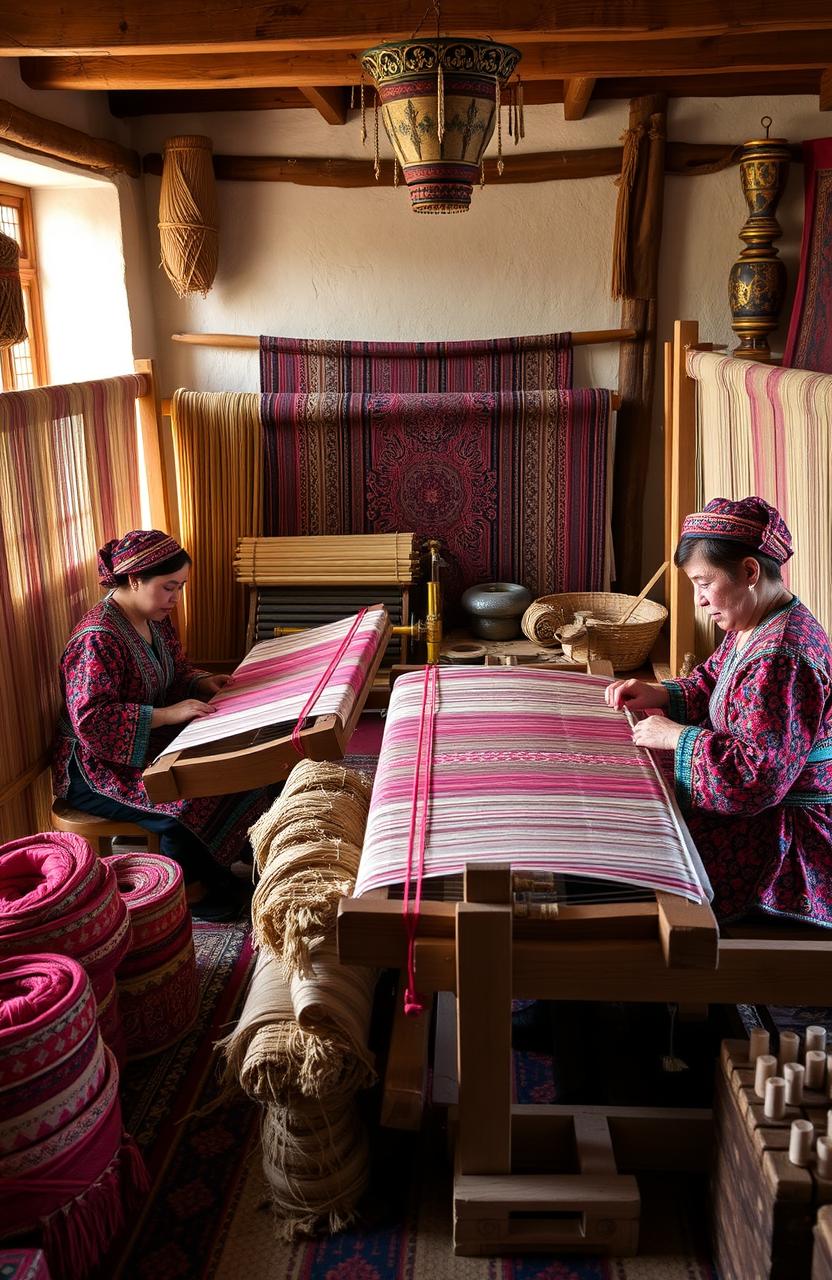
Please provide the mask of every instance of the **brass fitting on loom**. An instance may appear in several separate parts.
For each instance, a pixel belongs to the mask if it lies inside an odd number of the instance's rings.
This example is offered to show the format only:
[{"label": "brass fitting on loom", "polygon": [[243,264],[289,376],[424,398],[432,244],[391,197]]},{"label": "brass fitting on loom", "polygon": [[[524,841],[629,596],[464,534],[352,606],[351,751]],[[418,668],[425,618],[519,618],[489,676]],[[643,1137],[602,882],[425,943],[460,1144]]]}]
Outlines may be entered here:
[{"label": "brass fitting on loom", "polygon": [[427,664],[435,664],[439,663],[442,637],[441,596],[441,585],[439,573],[441,564],[440,552],[440,542],[433,538],[423,545],[430,555],[430,575],[426,584],[427,590],[426,615],[424,621],[418,621],[408,625],[393,626],[392,631],[394,635],[406,636],[414,640],[426,641]]}]

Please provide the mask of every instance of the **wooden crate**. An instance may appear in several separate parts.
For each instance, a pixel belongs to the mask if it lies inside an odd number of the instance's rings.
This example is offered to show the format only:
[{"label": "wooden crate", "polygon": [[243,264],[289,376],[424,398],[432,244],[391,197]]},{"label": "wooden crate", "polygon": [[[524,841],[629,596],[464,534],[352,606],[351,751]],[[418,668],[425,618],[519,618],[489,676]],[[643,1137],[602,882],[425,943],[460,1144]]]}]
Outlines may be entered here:
[{"label": "wooden crate", "polygon": [[811,1276],[812,1280],[832,1280],[832,1205],[820,1207],[814,1231],[814,1244]]},{"label": "wooden crate", "polygon": [[812,1275],[813,1228],[819,1205],[832,1198],[832,1183],[818,1180],[813,1162],[807,1169],[791,1164],[788,1154],[790,1127],[793,1119],[806,1118],[813,1122],[817,1136],[826,1134],[829,1099],[824,1092],[805,1091],[802,1107],[788,1107],[782,1122],[765,1118],[761,1099],[754,1092],[754,1068],[748,1064],[748,1041],[725,1041],[722,1046],[714,1099],[714,1167],[711,1186],[711,1205],[714,1255],[721,1280],[806,1280]]}]

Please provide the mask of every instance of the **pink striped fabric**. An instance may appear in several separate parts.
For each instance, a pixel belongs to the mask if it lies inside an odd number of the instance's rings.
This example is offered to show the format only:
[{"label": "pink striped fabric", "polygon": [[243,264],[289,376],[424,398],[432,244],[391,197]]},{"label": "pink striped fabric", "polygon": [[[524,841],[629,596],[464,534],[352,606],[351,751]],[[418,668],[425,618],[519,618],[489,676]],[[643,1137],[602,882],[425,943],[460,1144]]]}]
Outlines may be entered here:
[{"label": "pink striped fabric", "polygon": [[[386,609],[378,608],[298,634],[260,642],[254,646],[233,673],[233,684],[210,699],[218,712],[190,723],[165,749],[164,755],[260,728],[286,722],[295,723],[302,712],[316,716],[335,715],[344,723],[349,718],[366,678],[366,672],[376,656],[387,621]],[[330,674],[313,705],[309,706],[310,694],[331,666]]]},{"label": "pink striped fabric", "polygon": [[50,1280],[50,1274],[43,1251],[39,1249],[15,1249],[0,1250],[0,1277],[4,1280]]},{"label": "pink striped fabric", "polygon": [[121,1016],[130,1058],[158,1052],[181,1038],[191,1027],[200,1005],[191,917],[187,908],[182,870],[174,861],[159,854],[128,853],[104,859],[115,874],[120,894],[128,909],[132,926],[132,946],[117,971]]},{"label": "pink striped fabric", "polygon": [[[468,862],[503,861],[517,869],[557,871],[676,893],[698,903],[704,897],[688,838],[650,754],[635,747],[625,716],[605,706],[603,678],[515,668],[438,669],[431,773],[427,806],[421,788],[416,800],[418,824],[426,824],[425,878],[460,873]],[[416,758],[423,694],[423,676],[414,672],[399,679],[393,688],[355,895],[406,880]]]}]

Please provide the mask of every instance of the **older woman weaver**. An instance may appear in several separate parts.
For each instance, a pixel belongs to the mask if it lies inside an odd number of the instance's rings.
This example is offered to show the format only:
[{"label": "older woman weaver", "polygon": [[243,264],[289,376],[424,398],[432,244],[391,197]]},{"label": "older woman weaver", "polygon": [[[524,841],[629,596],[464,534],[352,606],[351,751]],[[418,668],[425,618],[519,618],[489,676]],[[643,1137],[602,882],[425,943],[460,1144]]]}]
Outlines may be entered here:
[{"label": "older woman weaver", "polygon": [[605,693],[611,707],[665,712],[649,715],[634,726],[633,739],[640,747],[673,749],[676,792],[715,891],[714,910],[722,920],[737,919],[758,911],[832,926],[832,649],[822,626],[782,582],[781,567],[793,554],[790,533],[778,512],[757,496],[736,502],[718,497],[685,519],[674,562],[691,578],[697,602],[726,634],[716,651],[687,677],[655,686],[633,679],[613,681]]}]

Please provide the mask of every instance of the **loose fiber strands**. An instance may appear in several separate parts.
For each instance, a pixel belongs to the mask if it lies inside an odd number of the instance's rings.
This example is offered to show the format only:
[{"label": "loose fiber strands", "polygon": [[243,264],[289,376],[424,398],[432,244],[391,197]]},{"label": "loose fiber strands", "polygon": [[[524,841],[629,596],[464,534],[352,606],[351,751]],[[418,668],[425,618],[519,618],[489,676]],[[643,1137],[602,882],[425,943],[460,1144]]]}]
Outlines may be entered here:
[{"label": "loose fiber strands", "polygon": [[195,293],[207,294],[215,277],[218,261],[218,216],[211,139],[197,135],[170,137],[164,145],[158,225],[160,234],[161,264],[178,295],[182,297]]},{"label": "loose fiber strands", "polygon": [[19,246],[15,239],[0,232],[0,347],[9,347],[27,339],[27,333],[24,302],[19,271]]},{"label": "loose fiber strands", "polygon": [[329,840],[343,840],[349,844],[361,843],[369,806],[365,800],[358,800],[347,791],[315,791],[293,795],[276,813],[274,807],[261,817],[252,829],[251,834],[258,870],[263,871],[270,858],[294,844],[316,839]]},{"label": "loose fiber strands", "polygon": [[362,966],[342,965],[339,961],[334,935],[330,934],[310,948],[307,974],[293,974],[289,983],[294,1013],[300,1027],[307,1032],[330,1039],[346,1053],[363,1063],[371,1080],[374,1075],[374,1058],[367,1046],[376,978],[376,971]]},{"label": "loose fiber strands", "polygon": [[252,902],[252,924],[256,941],[281,958],[289,971],[307,972],[310,942],[334,928],[339,900],[353,892],[361,849],[334,841],[327,843],[317,841],[304,845],[297,845],[268,866],[256,889]]}]

